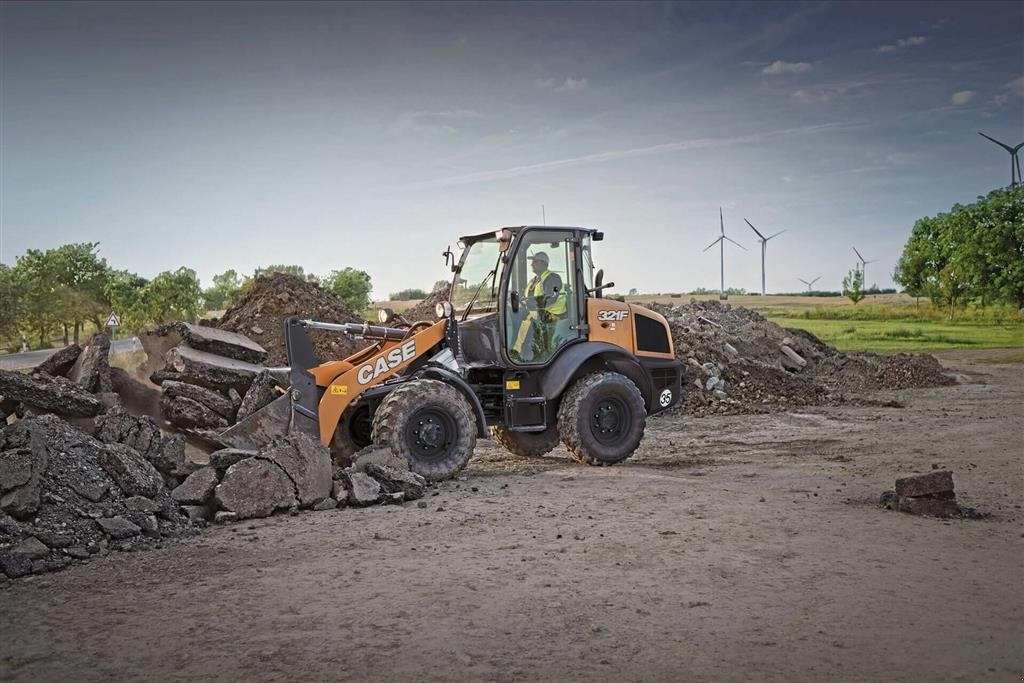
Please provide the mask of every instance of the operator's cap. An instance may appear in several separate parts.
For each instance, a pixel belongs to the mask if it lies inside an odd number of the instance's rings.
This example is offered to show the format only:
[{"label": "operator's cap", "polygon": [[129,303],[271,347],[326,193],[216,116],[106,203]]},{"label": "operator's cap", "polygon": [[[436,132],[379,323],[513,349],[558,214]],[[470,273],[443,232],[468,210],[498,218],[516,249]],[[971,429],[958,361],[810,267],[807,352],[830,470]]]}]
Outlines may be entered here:
[{"label": "operator's cap", "polygon": [[549,258],[547,254],[543,251],[539,251],[529,257],[529,261],[540,261],[547,265],[549,264]]}]

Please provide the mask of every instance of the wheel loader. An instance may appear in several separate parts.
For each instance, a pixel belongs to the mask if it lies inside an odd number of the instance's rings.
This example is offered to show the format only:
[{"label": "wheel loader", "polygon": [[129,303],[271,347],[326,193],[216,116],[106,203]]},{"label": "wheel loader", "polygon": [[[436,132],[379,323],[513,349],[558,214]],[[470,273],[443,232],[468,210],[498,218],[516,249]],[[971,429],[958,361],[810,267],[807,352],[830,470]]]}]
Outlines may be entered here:
[{"label": "wheel loader", "polygon": [[[343,465],[361,448],[381,444],[408,461],[410,469],[435,482],[456,475],[471,459],[477,439],[490,435],[515,455],[541,456],[563,443],[573,458],[589,465],[611,465],[627,459],[641,443],[647,417],[681,401],[682,364],[676,359],[669,327],[664,317],[643,307],[604,297],[603,271],[593,272],[592,243],[603,239],[603,233],[591,228],[520,226],[460,238],[462,253],[457,262],[449,248],[443,255],[454,274],[447,298],[436,305],[436,320],[408,321],[387,309],[380,311],[380,325],[324,322],[290,317],[284,325],[290,387],[277,399],[220,435],[222,444],[255,449],[282,433],[304,431],[329,446],[336,464]],[[345,359],[317,359],[306,331],[319,330],[365,338],[369,346]]]}]

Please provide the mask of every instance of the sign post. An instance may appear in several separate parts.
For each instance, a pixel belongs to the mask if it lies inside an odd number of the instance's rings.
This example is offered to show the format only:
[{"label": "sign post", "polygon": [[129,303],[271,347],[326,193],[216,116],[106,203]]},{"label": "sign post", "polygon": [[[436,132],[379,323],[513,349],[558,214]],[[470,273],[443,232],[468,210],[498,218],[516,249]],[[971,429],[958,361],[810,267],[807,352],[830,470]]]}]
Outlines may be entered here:
[{"label": "sign post", "polygon": [[105,325],[108,329],[110,338],[113,340],[116,332],[116,328],[122,324],[119,316],[115,311],[112,311],[108,317]]}]

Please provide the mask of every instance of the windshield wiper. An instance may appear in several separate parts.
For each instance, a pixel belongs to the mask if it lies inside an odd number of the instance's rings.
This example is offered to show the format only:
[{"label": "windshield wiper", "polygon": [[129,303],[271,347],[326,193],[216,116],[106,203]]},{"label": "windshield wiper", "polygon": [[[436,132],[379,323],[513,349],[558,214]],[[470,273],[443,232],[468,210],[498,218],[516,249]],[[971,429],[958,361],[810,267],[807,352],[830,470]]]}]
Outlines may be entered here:
[{"label": "windshield wiper", "polygon": [[461,319],[462,321],[466,320],[482,288],[490,278],[496,275],[496,269],[492,269],[481,282],[470,300],[464,313]]}]

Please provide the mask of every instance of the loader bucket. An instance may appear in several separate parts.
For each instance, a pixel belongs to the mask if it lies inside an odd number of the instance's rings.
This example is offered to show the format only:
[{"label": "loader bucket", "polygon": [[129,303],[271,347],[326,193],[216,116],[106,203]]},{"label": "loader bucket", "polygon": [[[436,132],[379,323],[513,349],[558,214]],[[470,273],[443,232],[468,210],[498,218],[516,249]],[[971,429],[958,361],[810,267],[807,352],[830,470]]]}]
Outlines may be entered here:
[{"label": "loader bucket", "polygon": [[290,393],[285,393],[261,409],[221,433],[217,438],[224,446],[248,450],[257,450],[279,437],[301,430],[319,441],[319,430],[317,421],[306,416],[294,409]]}]

